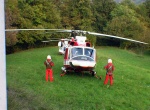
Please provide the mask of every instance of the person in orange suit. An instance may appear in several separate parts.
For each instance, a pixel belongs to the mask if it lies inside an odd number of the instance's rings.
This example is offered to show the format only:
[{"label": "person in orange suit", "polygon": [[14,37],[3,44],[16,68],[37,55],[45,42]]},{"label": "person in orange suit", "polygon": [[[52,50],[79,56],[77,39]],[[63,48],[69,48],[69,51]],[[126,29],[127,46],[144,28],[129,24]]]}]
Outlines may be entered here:
[{"label": "person in orange suit", "polygon": [[46,66],[46,78],[45,76],[47,83],[50,75],[50,82],[53,82],[54,78],[53,77],[53,72],[52,68],[54,65],[54,63],[53,63],[50,55],[48,55],[46,61],[44,61],[44,65]]},{"label": "person in orange suit", "polygon": [[104,83],[105,86],[108,82],[109,79],[110,81],[110,85],[113,85],[113,76],[114,66],[112,62],[112,59],[108,59],[108,64],[103,68],[106,69],[106,75]]}]

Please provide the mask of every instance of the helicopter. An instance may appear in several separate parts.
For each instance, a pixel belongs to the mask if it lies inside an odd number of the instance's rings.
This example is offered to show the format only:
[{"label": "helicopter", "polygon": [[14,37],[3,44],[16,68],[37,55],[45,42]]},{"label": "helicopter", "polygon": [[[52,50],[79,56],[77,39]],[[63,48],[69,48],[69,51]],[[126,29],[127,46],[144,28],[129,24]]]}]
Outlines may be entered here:
[{"label": "helicopter", "polygon": [[65,74],[70,72],[81,73],[87,72],[91,74],[91,75],[96,77],[97,78],[99,77],[96,75],[96,71],[94,70],[96,65],[96,49],[93,47],[92,47],[91,43],[87,41],[86,35],[88,34],[98,36],[103,36],[113,38],[130,41],[132,42],[144,44],[149,44],[147,43],[131,39],[121,37],[112,35],[98,33],[87,31],[80,30],[76,30],[58,29],[8,29],[5,31],[21,31],[23,30],[28,31],[26,30],[31,31],[33,30],[36,31],[44,30],[48,31],[52,31],[56,33],[64,32],[66,33],[70,33],[71,35],[71,39],[62,39],[62,40],[58,42],[59,50],[60,53],[63,54],[64,54],[64,58],[63,67],[61,67],[62,74],[61,72],[60,76],[64,76]]},{"label": "helicopter", "polygon": [[[91,75],[96,77],[97,78],[99,77],[96,75],[96,71],[94,70],[96,65],[96,49],[93,47],[92,47],[91,43],[87,41],[86,33],[87,34],[88,34],[100,36],[104,36],[114,38],[130,41],[144,44],[148,44],[147,43],[131,39],[121,37],[110,35],[98,33],[86,31],[78,30],[61,30],[61,32],[67,32],[71,33],[71,38],[69,41],[67,38],[66,42],[67,41],[62,47],[64,47],[61,52],[64,54],[64,63],[62,68],[61,66],[62,74],[61,72],[60,76],[64,76],[67,73],[71,72],[80,73],[89,72]],[[59,47],[61,43],[62,45],[61,40],[58,44]]]},{"label": "helicopter", "polygon": [[89,34],[99,36],[104,36],[114,38],[130,41],[138,43],[147,44],[147,43],[131,39],[106,34],[97,33],[88,31],[76,30],[58,30],[58,32],[67,32],[71,33],[71,39],[62,39],[62,40],[58,42],[59,50],[60,53],[63,54],[64,54],[64,63],[62,68],[61,66],[62,74],[61,72],[60,76],[64,76],[67,73],[71,72],[80,73],[89,72],[91,75],[96,77],[97,78],[99,77],[96,75],[96,71],[94,71],[96,64],[96,49],[93,47],[92,47],[91,43],[87,41],[86,33],[87,34]]},{"label": "helicopter", "polygon": [[[63,76],[68,72],[76,72],[81,73],[79,72],[84,73],[82,72],[87,71],[94,76],[96,76],[96,72],[94,70],[96,63],[96,49],[93,47],[91,47],[91,43],[90,42],[86,42],[87,39],[86,36],[81,35],[81,32],[80,35],[81,36],[77,35],[78,34],[72,36],[71,40],[68,41],[68,44],[66,48],[65,47],[64,58],[64,65],[61,69],[62,71],[61,76]],[[76,34],[78,32],[77,30]]]}]

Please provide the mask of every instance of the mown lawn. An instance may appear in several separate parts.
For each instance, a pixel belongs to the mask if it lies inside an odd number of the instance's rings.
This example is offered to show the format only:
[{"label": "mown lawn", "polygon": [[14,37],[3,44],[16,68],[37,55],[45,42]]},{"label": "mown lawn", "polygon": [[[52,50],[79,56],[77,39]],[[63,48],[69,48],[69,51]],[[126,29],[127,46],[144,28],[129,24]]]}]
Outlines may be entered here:
[{"label": "mown lawn", "polygon": [[[33,49],[8,55],[6,57],[7,78],[8,100],[8,109],[11,110],[150,110],[150,59],[150,55],[139,55],[132,52],[116,48],[110,47],[97,47],[97,54],[98,58],[96,67],[97,75],[102,76],[102,80],[97,79],[88,74],[84,74],[84,77],[80,74],[72,73],[68,74],[63,77],[60,77],[61,69],[63,62],[63,55],[58,55],[58,47],[44,47],[46,48]],[[108,58],[112,58],[113,62],[115,66],[114,79],[114,85],[110,87],[108,85],[104,86],[103,84],[105,76],[105,71],[103,68],[106,63]],[[54,82],[50,83],[45,81],[45,67],[43,63],[45,61],[47,54],[50,54],[55,65],[53,69],[54,73]]]}]

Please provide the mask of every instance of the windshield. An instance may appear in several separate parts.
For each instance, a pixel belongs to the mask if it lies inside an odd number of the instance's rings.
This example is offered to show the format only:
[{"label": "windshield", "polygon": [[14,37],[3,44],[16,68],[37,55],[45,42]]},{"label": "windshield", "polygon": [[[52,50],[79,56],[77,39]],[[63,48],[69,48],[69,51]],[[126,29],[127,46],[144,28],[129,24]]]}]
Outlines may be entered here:
[{"label": "windshield", "polygon": [[72,52],[72,57],[78,56],[79,55],[83,55],[83,48],[72,48],[71,54]]},{"label": "windshield", "polygon": [[89,48],[75,47],[71,49],[71,53],[72,53],[71,57],[84,56],[89,57],[93,59],[94,59],[95,52],[94,49],[90,48]]},{"label": "windshield", "polygon": [[86,57],[87,56],[94,58],[94,50],[93,49],[85,48],[84,52],[85,50],[84,54],[85,53]]}]

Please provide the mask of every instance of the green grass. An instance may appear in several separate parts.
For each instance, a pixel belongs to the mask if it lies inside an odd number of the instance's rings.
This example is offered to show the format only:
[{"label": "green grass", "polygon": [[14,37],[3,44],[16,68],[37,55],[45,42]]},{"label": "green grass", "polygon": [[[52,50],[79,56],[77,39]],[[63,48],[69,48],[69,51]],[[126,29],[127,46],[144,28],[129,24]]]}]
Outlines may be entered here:
[{"label": "green grass", "polygon": [[[82,75],[80,74],[71,73],[60,78],[61,69],[63,62],[63,55],[58,55],[58,47],[47,47],[45,48],[34,49],[12,54],[6,56],[7,79],[8,99],[8,109],[11,110],[150,110],[150,56],[146,55],[139,55],[128,51],[110,47],[97,47],[97,56],[98,56],[96,68],[97,74],[98,76],[102,75],[102,80],[97,79],[86,73],[82,78]],[[108,58],[112,58],[113,62],[115,66],[114,77],[114,84],[112,87],[104,86],[103,84],[105,76],[105,71],[103,68],[106,63]],[[52,57],[53,61],[55,65],[53,69],[54,73],[54,82],[50,83],[45,81],[45,70],[44,61],[49,53]]]}]

